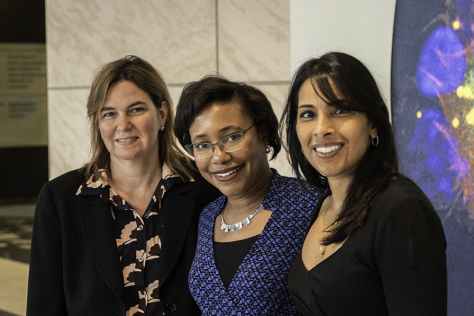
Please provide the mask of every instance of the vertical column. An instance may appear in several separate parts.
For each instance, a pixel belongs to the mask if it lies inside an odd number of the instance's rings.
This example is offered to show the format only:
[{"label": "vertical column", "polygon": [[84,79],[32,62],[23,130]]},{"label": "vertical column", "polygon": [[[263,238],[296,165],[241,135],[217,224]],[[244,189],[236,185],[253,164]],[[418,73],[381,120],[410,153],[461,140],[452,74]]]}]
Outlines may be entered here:
[{"label": "vertical column", "polygon": [[[290,80],[290,0],[278,0],[272,1],[256,0],[217,0],[218,47],[218,68],[220,73],[232,80],[241,80],[257,87],[264,92],[272,104],[279,119],[283,109]],[[286,160],[283,148],[276,160],[270,164],[282,174],[291,175],[291,170]]]}]

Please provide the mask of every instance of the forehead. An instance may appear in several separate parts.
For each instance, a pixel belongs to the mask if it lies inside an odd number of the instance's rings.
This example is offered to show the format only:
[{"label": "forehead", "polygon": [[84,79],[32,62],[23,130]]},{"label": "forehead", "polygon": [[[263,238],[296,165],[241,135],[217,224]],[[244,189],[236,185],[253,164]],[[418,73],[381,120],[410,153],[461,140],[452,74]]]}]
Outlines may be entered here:
[{"label": "forehead", "polygon": [[251,125],[253,122],[252,118],[245,112],[243,106],[236,102],[215,102],[205,107],[194,119],[190,126],[190,133],[192,138],[199,134],[204,134],[208,135],[221,133],[225,130],[231,130],[232,128],[239,129],[244,129]]},{"label": "forehead", "polygon": [[322,102],[326,104],[330,104],[336,101],[345,100],[343,93],[339,90],[334,82],[330,78],[326,78],[330,86],[326,88],[324,90],[319,87],[317,83],[313,78],[309,78],[304,81],[300,88],[298,92],[298,103],[307,102],[311,100],[313,101]]},{"label": "forehead", "polygon": [[301,86],[298,92],[298,102],[299,104],[306,103],[323,102],[323,101],[318,94],[315,89],[316,87],[314,82],[310,79],[306,79]]},{"label": "forehead", "polygon": [[142,101],[150,101],[150,95],[144,91],[140,88],[134,83],[130,81],[125,80],[121,80],[111,85],[106,93],[103,106],[107,104],[114,103],[120,103],[124,102],[126,103],[136,99]]}]

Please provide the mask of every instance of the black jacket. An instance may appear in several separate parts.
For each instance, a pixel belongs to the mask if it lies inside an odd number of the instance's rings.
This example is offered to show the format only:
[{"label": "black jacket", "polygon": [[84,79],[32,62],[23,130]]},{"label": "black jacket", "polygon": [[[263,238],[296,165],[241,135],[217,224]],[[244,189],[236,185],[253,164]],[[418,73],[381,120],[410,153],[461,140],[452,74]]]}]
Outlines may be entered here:
[{"label": "black jacket", "polygon": [[[44,184],[37,202],[32,242],[28,292],[27,315],[66,316],[125,315],[125,308],[123,302],[123,291],[124,283],[115,241],[110,205],[97,196],[76,196],[77,192],[85,177],[76,169]],[[193,182],[174,184],[173,189],[167,192],[162,202],[165,226],[161,238],[162,242],[159,283],[160,298],[164,305],[166,314],[179,315],[197,315],[201,314],[188,289],[188,274],[194,255],[199,214],[206,205],[221,194],[198,174],[195,174]]]}]

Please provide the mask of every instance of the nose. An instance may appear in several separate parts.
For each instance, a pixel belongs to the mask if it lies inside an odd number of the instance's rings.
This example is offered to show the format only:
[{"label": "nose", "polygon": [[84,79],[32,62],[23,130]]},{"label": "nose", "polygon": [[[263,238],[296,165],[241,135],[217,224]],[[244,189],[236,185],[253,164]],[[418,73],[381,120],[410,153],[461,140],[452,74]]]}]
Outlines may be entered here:
[{"label": "nose", "polygon": [[128,116],[124,115],[120,115],[117,120],[117,127],[119,131],[124,131],[128,130],[131,126],[131,123]]},{"label": "nose", "polygon": [[230,160],[231,157],[230,154],[221,149],[222,148],[218,145],[220,144],[213,144],[212,162],[217,164],[221,164],[226,162],[226,161]]},{"label": "nose", "polygon": [[334,129],[332,119],[329,115],[325,114],[320,114],[315,122],[315,124],[313,134],[318,137],[322,138],[326,136],[332,135],[334,133]]}]

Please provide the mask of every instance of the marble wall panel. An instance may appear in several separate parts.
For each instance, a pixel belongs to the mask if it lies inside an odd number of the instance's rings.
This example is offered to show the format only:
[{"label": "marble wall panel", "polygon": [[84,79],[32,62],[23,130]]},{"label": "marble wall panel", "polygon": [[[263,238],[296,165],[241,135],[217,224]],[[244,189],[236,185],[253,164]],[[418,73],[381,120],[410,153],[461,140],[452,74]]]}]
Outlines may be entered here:
[{"label": "marble wall panel", "polygon": [[180,96],[184,87],[184,85],[168,85],[168,89],[173,102],[173,105],[176,112],[176,107],[178,103]]},{"label": "marble wall panel", "polygon": [[216,68],[216,47],[215,0],[190,1],[146,0],[127,1],[123,0],[46,0],[48,83],[48,87],[82,87],[89,86],[94,72],[101,65],[129,54],[135,54],[149,61],[160,70],[168,82],[183,83],[196,79]]},{"label": "marble wall panel", "polygon": [[220,0],[218,4],[218,48],[219,72],[223,75],[246,81],[274,81],[289,80],[290,74],[290,23],[289,0],[277,0],[273,1],[259,0]]},{"label": "marble wall panel", "polygon": [[[271,103],[277,117],[280,120],[286,101],[286,99],[290,82],[285,83],[268,85],[266,84],[261,84],[255,83],[253,85],[260,89],[267,97]],[[282,148],[276,159],[270,162],[270,166],[278,170],[281,175],[289,176],[293,176],[292,170],[286,158],[286,153],[283,147]]]},{"label": "marble wall panel", "polygon": [[49,149],[50,171],[50,178],[56,177],[68,171],[79,168],[88,160],[90,151],[90,145],[89,128],[86,111],[86,103],[89,89],[59,89],[57,90],[49,90],[48,94],[49,110],[48,114],[49,126]]}]

